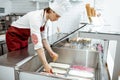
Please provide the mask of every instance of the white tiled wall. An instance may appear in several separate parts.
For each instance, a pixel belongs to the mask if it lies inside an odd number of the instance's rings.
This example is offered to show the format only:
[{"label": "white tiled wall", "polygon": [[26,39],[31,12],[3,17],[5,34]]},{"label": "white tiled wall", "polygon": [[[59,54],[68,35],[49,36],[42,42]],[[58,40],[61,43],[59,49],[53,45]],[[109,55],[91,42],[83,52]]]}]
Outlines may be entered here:
[{"label": "white tiled wall", "polygon": [[11,11],[11,5],[12,5],[11,1],[6,0],[2,1],[4,0],[0,0],[0,6],[1,8],[5,8],[5,13],[0,13],[0,16],[3,15],[9,14]]},{"label": "white tiled wall", "polygon": [[[120,29],[119,25],[120,21],[119,23],[120,19],[120,10],[118,8],[120,7],[120,3],[119,5],[120,1],[118,0],[114,0],[116,1],[111,0],[113,1],[106,0],[104,1],[104,5],[103,8],[104,6],[104,11],[103,12],[104,18],[106,23],[112,25],[112,27],[108,28],[115,31],[119,31],[120,33]],[[109,4],[108,5],[108,3],[109,3]]]},{"label": "white tiled wall", "polygon": [[[36,2],[34,2],[31,0],[13,0],[12,3],[12,12],[17,13],[24,13],[34,10],[36,10]],[[46,2],[42,2],[44,3],[39,3],[39,9],[41,9],[48,6],[48,3]]]},{"label": "white tiled wall", "polygon": [[25,13],[32,10],[35,10],[35,3],[30,2],[30,0],[12,0],[12,13]]},{"label": "white tiled wall", "polygon": [[62,16],[58,21],[59,22],[54,22],[53,25],[55,27],[59,27],[61,32],[68,33],[79,27],[80,22],[88,22],[88,20],[87,15],[85,11],[85,7],[84,3],[73,3],[75,4],[71,4],[73,5],[71,9]]},{"label": "white tiled wall", "polygon": [[[31,0],[0,0],[0,7],[6,8],[5,9],[5,13],[1,14],[0,15],[4,15],[12,13],[26,13],[30,11],[36,10],[36,2],[35,2]],[[40,9],[44,8],[48,6],[48,2],[42,2],[44,3],[39,3],[39,9]]]}]

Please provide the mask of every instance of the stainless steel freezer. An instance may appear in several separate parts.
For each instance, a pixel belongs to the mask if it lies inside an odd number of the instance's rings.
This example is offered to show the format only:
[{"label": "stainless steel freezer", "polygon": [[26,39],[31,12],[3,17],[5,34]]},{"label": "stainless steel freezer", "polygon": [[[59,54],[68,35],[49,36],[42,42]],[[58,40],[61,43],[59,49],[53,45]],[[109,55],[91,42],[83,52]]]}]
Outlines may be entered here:
[{"label": "stainless steel freezer", "polygon": [[[52,48],[55,52],[59,54],[59,57],[56,63],[62,63],[70,65],[70,67],[68,70],[67,68],[67,73],[65,74],[49,74],[44,72],[42,64],[39,59],[38,56],[33,49],[33,45],[31,44],[30,43],[29,47],[22,50],[17,51],[6,54],[0,57],[0,70],[1,68],[0,75],[0,80],[82,80],[80,79],[87,80],[99,80],[97,75],[99,71],[98,69],[99,57],[99,52],[95,50],[93,50],[88,47],[81,48],[65,47],[63,42],[65,41],[66,42],[68,41],[69,43],[69,39],[77,35],[75,33],[74,35],[74,31],[69,34],[56,34],[52,36],[53,37],[48,39],[50,42],[52,46]],[[74,66],[74,65],[87,67],[90,68],[91,68],[95,71],[91,73],[93,73],[94,77],[89,77],[91,78],[85,77],[74,77],[69,74],[70,70],[72,69],[71,67]],[[46,50],[45,53],[47,60],[49,63],[52,62],[51,58],[48,54]],[[80,29],[76,29],[75,32],[76,32],[78,30]],[[62,43],[63,43],[63,45],[59,45]],[[50,41],[51,39],[52,41],[52,42]],[[53,40],[54,38],[54,42]],[[86,46],[85,44],[84,46]]]},{"label": "stainless steel freezer", "polygon": [[[0,57],[0,70],[1,68],[0,75],[0,80],[72,80],[72,78],[68,78],[69,74],[60,75],[54,74],[41,73],[43,72],[43,67],[37,55],[34,51],[32,45],[30,45],[28,49],[29,50],[25,49],[6,54]],[[97,51],[87,50],[77,49],[65,48],[59,47],[53,46],[55,47],[52,47],[54,51],[58,53],[59,55],[59,59],[55,62],[59,63],[63,63],[71,65],[69,66],[76,65],[82,65],[87,67],[91,67],[92,68],[97,69],[96,66],[97,68],[98,53]],[[48,62],[50,62],[52,61],[50,57],[47,52],[45,53],[47,58]],[[94,72],[94,77],[92,78],[89,79],[91,80],[96,80],[95,73],[97,72]],[[68,72],[70,70],[69,68]]]},{"label": "stainless steel freezer", "polygon": [[[71,68],[68,69],[66,74],[49,74],[44,72],[43,69],[43,67],[40,63],[38,66],[39,61],[40,62],[38,57],[37,55],[35,56],[24,64],[20,66],[19,67],[19,80],[80,80],[78,79],[83,78],[83,80],[97,80],[96,76],[98,64],[99,55],[97,54],[100,52],[88,49],[77,49],[65,47],[58,47],[59,43],[55,45],[51,48],[57,53],[58,53],[59,57],[57,61],[54,63],[60,63],[69,64],[70,66],[77,65],[82,66],[80,65],[94,69],[94,73],[93,71],[94,77],[90,78],[81,77],[75,78],[71,78],[68,76],[72,76],[68,74],[71,69]],[[46,56],[49,63],[53,61],[51,59],[50,57],[46,51]]]},{"label": "stainless steel freezer", "polygon": [[[38,57],[37,55],[33,57],[31,57],[33,58],[24,64],[20,66],[19,67],[19,80],[82,80],[80,79],[87,80],[100,80],[97,78],[98,74],[97,76],[98,71],[97,68],[98,70],[99,54],[98,56],[99,52],[98,51],[90,49],[90,48],[81,49],[77,48],[66,47],[62,47],[65,45],[58,45],[62,43],[64,44],[66,43],[63,43],[65,41],[66,42],[71,35],[66,36],[66,34],[58,34],[55,38],[55,36],[53,37],[55,41],[56,37],[60,38],[57,40],[59,41],[54,42],[52,46],[52,48],[57,54],[58,52],[59,57],[57,61],[55,62],[58,63],[62,63],[70,65],[70,67],[71,68],[67,69],[67,73],[65,74],[59,74],[53,73],[55,74],[49,74],[44,72],[43,67],[42,65],[38,65],[39,61],[40,62]],[[73,77],[75,76],[70,77],[71,75],[69,73],[72,68],[71,67],[71,66],[75,66],[73,65],[81,66],[81,65],[86,67],[91,68],[94,70],[93,75],[94,73],[94,77],[90,78],[86,77]],[[46,51],[46,56],[49,63],[53,62],[52,61],[50,57]],[[62,38],[58,37],[62,35]],[[72,34],[75,35],[77,34]]]}]

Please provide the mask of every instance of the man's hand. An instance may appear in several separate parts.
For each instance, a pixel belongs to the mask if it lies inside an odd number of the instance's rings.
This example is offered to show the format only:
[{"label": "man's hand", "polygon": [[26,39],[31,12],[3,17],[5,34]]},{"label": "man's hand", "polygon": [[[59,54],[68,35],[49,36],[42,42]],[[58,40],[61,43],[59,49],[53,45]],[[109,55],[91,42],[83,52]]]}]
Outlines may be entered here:
[{"label": "man's hand", "polygon": [[46,65],[44,66],[45,72],[50,73],[54,74],[53,73],[52,68],[50,65]]},{"label": "man's hand", "polygon": [[53,62],[55,62],[58,58],[58,54],[54,52],[52,52],[53,53],[50,53],[51,58],[52,57]]}]

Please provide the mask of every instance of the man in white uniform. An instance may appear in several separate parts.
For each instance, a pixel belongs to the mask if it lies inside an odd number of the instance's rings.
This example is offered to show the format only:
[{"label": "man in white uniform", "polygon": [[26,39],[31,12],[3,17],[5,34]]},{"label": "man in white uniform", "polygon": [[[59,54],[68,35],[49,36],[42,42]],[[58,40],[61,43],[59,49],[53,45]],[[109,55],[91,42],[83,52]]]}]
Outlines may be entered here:
[{"label": "man in white uniform", "polygon": [[11,24],[11,26],[6,33],[6,41],[8,49],[8,51],[13,51],[17,50],[22,49],[28,46],[28,38],[31,36],[33,44],[34,44],[34,48],[41,60],[44,66],[46,72],[51,73],[52,71],[52,69],[50,65],[49,66],[44,53],[44,48],[42,47],[45,47],[48,52],[53,59],[55,61],[58,57],[58,56],[51,48],[47,41],[46,24],[48,20],[53,21],[59,20],[57,19],[65,12],[68,7],[69,3],[67,0],[57,0],[52,3],[51,3],[49,7],[42,10],[38,10],[27,13],[27,14],[20,18],[16,21]]}]

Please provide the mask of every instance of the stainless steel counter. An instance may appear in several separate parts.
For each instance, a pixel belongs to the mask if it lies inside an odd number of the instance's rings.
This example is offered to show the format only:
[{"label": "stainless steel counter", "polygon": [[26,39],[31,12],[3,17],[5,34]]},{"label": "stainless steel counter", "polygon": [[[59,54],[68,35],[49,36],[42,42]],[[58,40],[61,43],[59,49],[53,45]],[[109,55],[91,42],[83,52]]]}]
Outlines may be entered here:
[{"label": "stainless steel counter", "polygon": [[[43,71],[43,67],[42,64],[39,59],[33,48],[33,45],[31,44],[30,43],[29,47],[24,49],[8,53],[0,57],[0,80],[72,80],[72,79],[65,77],[67,76],[62,76],[62,77],[58,75],[52,74],[51,75],[47,74],[42,74],[41,71]],[[58,53],[59,55],[59,59],[55,62],[67,63],[65,64],[74,65],[82,65],[87,67],[91,67],[95,69],[96,69],[98,57],[98,53],[97,51],[87,50],[77,49],[63,48],[55,47],[56,46],[52,47],[54,51]],[[67,34],[55,34],[48,38],[49,42],[51,45],[55,43],[56,41],[61,41],[65,39],[67,38],[65,38],[61,40],[61,38],[65,37],[66,35],[70,36]],[[50,62],[52,61],[50,57],[47,52],[45,52],[48,62]],[[96,77],[95,77],[90,80],[96,80]],[[56,42],[58,43],[60,42]],[[39,69],[39,73],[38,71]]]},{"label": "stainless steel counter", "polygon": [[0,80],[18,80],[18,76],[16,76],[16,72],[17,68],[18,67],[31,59],[35,54],[34,50],[33,49],[32,45],[29,45],[29,47],[21,50],[11,52],[7,52],[9,53],[2,55],[4,56],[0,56],[0,71],[1,69],[0,74]]},{"label": "stainless steel counter", "polygon": [[24,49],[11,52],[9,52],[6,54],[2,56],[0,56],[0,65],[7,66],[11,66],[12,67],[16,66],[16,64],[25,59],[31,56],[34,56],[35,54],[34,50],[33,49],[32,44],[30,44],[29,47]]},{"label": "stainless steel counter", "polygon": [[[29,47],[22,50],[11,52],[0,57],[0,70],[1,68],[0,76],[0,80],[41,80],[39,79],[44,80],[42,79],[47,80],[73,80],[75,79],[68,78],[67,75],[60,76],[55,74],[46,74],[48,73],[42,74],[41,72],[43,71],[43,67],[42,64],[39,59],[37,55],[34,51],[33,49],[33,45],[31,44],[30,43]],[[97,51],[87,50],[75,49],[63,48],[55,47],[56,46],[52,47],[54,51],[58,53],[59,54],[59,58],[56,62],[64,63],[68,64],[72,66],[73,65],[82,65],[87,67],[91,67],[95,69],[97,64],[95,63],[97,63],[97,59],[99,58],[95,57],[99,54],[98,53]],[[52,61],[50,57],[47,53],[47,52],[45,53],[47,58],[48,62],[50,62]],[[95,76],[94,78],[90,79],[91,80],[95,80]],[[6,75],[7,77],[4,76]],[[91,55],[92,54],[94,55]],[[87,55],[89,56],[86,56]]]}]

